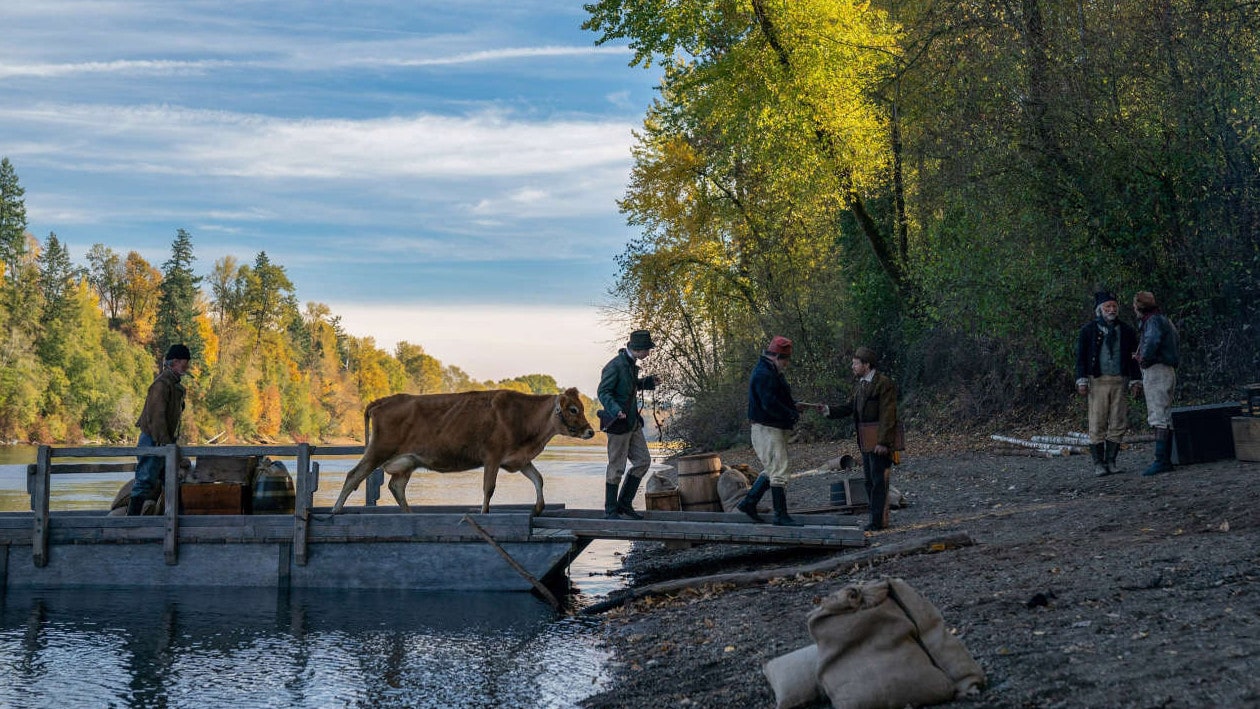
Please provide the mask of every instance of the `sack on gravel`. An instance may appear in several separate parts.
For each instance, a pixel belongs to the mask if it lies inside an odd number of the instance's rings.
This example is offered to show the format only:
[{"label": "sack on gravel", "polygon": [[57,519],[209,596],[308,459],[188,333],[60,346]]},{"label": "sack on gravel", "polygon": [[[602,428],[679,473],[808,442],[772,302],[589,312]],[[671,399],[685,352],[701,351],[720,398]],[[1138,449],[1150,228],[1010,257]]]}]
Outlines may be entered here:
[{"label": "sack on gravel", "polygon": [[949,633],[937,608],[904,581],[896,578],[852,584],[826,597],[808,617],[808,628],[818,647],[818,680],[836,709],[898,709],[907,705],[921,706],[949,701],[975,693],[984,682],[983,671],[956,637]]},{"label": "sack on gravel", "polygon": [[746,495],[750,487],[750,482],[742,471],[724,465],[717,481],[717,488],[718,496],[721,502],[723,511],[727,512],[736,511],[735,507]]},{"label": "sack on gravel", "polygon": [[668,492],[673,491],[678,489],[678,472],[676,467],[668,467],[663,469],[659,469],[653,472],[646,482],[645,491],[651,493]]},{"label": "sack on gravel", "polygon": [[812,644],[773,659],[763,664],[762,670],[770,683],[776,698],[776,709],[791,709],[818,703],[827,698],[818,681],[818,648],[816,644]]}]

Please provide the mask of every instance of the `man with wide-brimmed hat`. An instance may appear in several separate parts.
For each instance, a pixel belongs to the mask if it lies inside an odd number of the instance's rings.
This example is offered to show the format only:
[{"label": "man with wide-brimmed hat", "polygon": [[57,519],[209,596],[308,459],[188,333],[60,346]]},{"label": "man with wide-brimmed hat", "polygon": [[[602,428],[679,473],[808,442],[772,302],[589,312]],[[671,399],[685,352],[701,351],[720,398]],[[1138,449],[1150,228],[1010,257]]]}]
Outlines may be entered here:
[{"label": "man with wide-brimmed hat", "polygon": [[799,419],[801,410],[805,405],[795,402],[784,374],[790,363],[793,347],[792,340],[782,336],[775,336],[763,352],[752,372],[749,383],[748,414],[751,425],[751,440],[754,451],[763,465],[763,472],[758,476],[737,508],[757,522],[765,522],[757,512],[757,506],[767,489],[771,492],[774,514],[772,524],[782,526],[804,526],[789,516],[787,509],[786,492],[789,466],[787,436]]},{"label": "man with wide-brimmed hat", "polygon": [[1148,422],[1154,429],[1156,435],[1154,461],[1142,472],[1145,477],[1172,470],[1172,431],[1171,404],[1176,382],[1176,369],[1179,364],[1179,339],[1177,330],[1156,302],[1154,294],[1143,290],[1134,296],[1133,307],[1139,321],[1137,350],[1134,356],[1141,369],[1143,390],[1148,410]]},{"label": "man with wide-brimmed hat", "polygon": [[[869,504],[870,520],[866,528],[869,532],[884,529],[889,525],[889,472],[895,445],[898,422],[897,399],[897,387],[889,376],[876,368],[878,357],[873,349],[862,345],[853,352],[851,359],[851,371],[857,379],[850,399],[843,404],[821,406],[824,417],[835,419],[852,417],[859,434],[859,446],[862,456],[864,472],[864,486]],[[862,424],[872,425],[875,430],[873,445],[863,445]]]},{"label": "man with wide-brimmed hat", "polygon": [[[163,359],[163,368],[149,388],[143,410],[137,424],[140,430],[137,447],[165,446],[176,442],[186,391],[180,379],[188,372],[191,356],[189,348],[181,343],[169,346]],[[164,458],[160,456],[139,456],[127,511],[129,516],[141,515],[145,501],[156,498],[161,489],[165,464]]]},{"label": "man with wide-brimmed hat", "polygon": [[1094,473],[1100,476],[1121,472],[1116,463],[1121,443],[1128,427],[1128,407],[1126,389],[1136,392],[1140,386],[1141,372],[1134,357],[1137,345],[1137,332],[1119,318],[1119,305],[1116,296],[1107,290],[1099,290],[1094,297],[1094,319],[1084,325],[1079,332],[1076,347],[1076,387],[1079,394],[1087,396],[1090,448]]},{"label": "man with wide-brimmed hat", "polygon": [[623,515],[633,519],[643,519],[642,515],[633,509],[632,502],[643,477],[650,467],[651,460],[643,428],[643,420],[637,402],[637,391],[655,389],[660,379],[654,376],[639,376],[639,362],[647,358],[656,346],[648,330],[634,330],[625,347],[603,368],[597,394],[603,409],[600,413],[601,428],[607,436],[608,465],[606,471],[605,500],[605,517],[613,520]]}]

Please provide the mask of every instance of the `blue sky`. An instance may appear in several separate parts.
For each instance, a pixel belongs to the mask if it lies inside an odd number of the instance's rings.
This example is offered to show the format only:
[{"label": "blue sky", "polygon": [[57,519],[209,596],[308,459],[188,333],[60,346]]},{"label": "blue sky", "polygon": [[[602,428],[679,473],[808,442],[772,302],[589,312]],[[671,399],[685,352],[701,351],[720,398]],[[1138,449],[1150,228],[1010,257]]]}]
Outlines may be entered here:
[{"label": "blue sky", "polygon": [[629,67],[625,46],[594,47],[595,35],[581,30],[583,2],[518,0],[294,2],[280,0],[42,1],[0,3],[0,155],[10,158],[26,191],[29,230],[42,240],[54,231],[80,263],[94,242],[124,254],[134,249],[160,267],[178,228],[191,232],[200,274],[225,254],[250,263],[259,250],[287,269],[301,301],[326,302],[354,335],[371,336],[385,349],[405,339],[482,380],[544,371],[592,396],[599,370],[632,326],[609,316],[607,291],[615,275],[614,258],[633,234],[615,207],[629,176],[632,136],[653,96],[658,73]]}]

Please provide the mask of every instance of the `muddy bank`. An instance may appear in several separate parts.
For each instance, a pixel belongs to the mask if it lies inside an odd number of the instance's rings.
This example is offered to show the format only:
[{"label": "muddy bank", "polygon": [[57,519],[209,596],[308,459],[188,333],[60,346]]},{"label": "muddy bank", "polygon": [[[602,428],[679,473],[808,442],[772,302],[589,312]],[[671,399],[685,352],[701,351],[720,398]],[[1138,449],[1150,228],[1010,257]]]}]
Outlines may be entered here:
[{"label": "muddy bank", "polygon": [[[956,704],[974,707],[1236,707],[1260,705],[1260,464],[1228,461],[1187,466],[1148,479],[1136,475],[1151,457],[1151,444],[1139,444],[1120,455],[1127,473],[1096,479],[1085,455],[1061,459],[1010,458],[979,452],[915,454],[894,470],[892,485],[905,492],[912,506],[892,512],[893,528],[869,537],[873,547],[951,532],[967,532],[973,546],[931,554],[909,555],[739,588],[708,587],[664,597],[648,597],[604,614],[607,642],[617,655],[614,687],[582,703],[591,708],[662,706],[714,707],[773,706],[773,695],[760,669],[761,663],[811,642],[804,620],[819,599],[851,582],[889,576],[903,578],[932,601],[987,674],[988,685],[978,698]],[[719,572],[770,568],[835,558],[835,554],[710,545],[671,551],[658,544],[639,544],[624,562],[631,585]],[[792,506],[826,505],[838,472],[792,480],[787,493]],[[837,454],[836,444],[793,446],[793,470],[806,470]],[[724,462],[753,462],[750,450],[725,452]]]}]

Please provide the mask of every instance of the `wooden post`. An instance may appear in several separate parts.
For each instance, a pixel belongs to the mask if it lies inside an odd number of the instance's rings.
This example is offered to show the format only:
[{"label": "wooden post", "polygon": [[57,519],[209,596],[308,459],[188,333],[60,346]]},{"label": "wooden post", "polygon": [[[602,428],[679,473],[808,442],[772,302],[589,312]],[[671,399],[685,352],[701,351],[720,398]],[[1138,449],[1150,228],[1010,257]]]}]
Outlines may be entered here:
[{"label": "wooden post", "polygon": [[313,498],[318,485],[318,463],[311,462],[311,447],[306,443],[300,443],[298,449],[296,462],[297,472],[297,485],[294,518],[295,516],[293,547],[294,559],[299,566],[306,566],[308,558],[308,531],[310,511],[313,506]]},{"label": "wooden post", "polygon": [[167,565],[178,565],[178,542],[180,501],[179,460],[179,448],[177,444],[170,444],[165,447],[165,466],[164,477],[165,499],[165,532],[164,547],[165,561]]},{"label": "wooden post", "polygon": [[466,522],[508,562],[510,566],[529,582],[550,604],[555,610],[560,611],[561,607],[560,603],[545,585],[543,584],[504,550],[491,535],[466,513],[460,523]]},{"label": "wooden post", "polygon": [[50,494],[50,469],[52,450],[49,446],[40,446],[37,453],[36,471],[33,491],[31,497],[31,505],[34,521],[34,528],[32,542],[34,563],[36,567],[45,567],[48,562],[48,549]]}]

